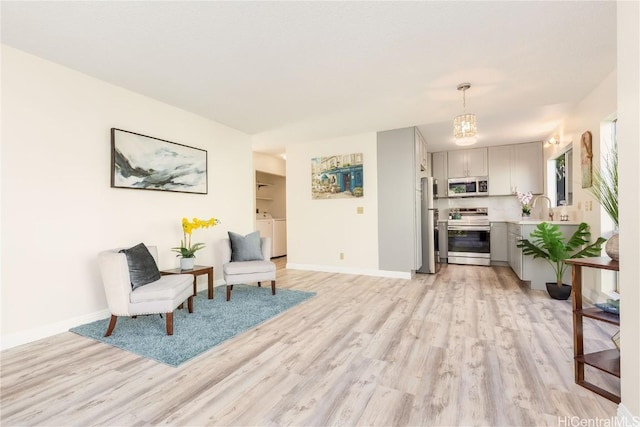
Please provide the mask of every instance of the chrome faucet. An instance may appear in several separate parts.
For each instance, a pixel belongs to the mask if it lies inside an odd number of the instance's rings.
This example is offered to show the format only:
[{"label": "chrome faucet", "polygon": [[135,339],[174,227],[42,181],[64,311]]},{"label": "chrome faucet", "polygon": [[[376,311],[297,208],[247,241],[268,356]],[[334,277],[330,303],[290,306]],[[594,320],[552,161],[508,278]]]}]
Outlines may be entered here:
[{"label": "chrome faucet", "polygon": [[546,199],[548,202],[549,209],[548,212],[549,220],[552,221],[553,221],[553,216],[552,205],[551,201],[549,197],[543,195],[539,195],[534,199],[532,204],[532,208],[536,206],[537,200],[541,198]]}]

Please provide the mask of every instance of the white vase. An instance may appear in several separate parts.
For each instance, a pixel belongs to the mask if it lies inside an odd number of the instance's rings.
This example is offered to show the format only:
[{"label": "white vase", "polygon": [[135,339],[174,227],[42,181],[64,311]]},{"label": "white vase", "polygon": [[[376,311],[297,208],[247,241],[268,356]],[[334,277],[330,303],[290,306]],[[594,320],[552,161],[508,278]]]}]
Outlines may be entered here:
[{"label": "white vase", "polygon": [[619,237],[618,233],[614,233],[607,241],[605,247],[605,252],[610,258],[614,260],[619,261]]},{"label": "white vase", "polygon": [[180,258],[180,266],[181,270],[191,270],[194,268],[195,258],[193,257],[191,258]]}]

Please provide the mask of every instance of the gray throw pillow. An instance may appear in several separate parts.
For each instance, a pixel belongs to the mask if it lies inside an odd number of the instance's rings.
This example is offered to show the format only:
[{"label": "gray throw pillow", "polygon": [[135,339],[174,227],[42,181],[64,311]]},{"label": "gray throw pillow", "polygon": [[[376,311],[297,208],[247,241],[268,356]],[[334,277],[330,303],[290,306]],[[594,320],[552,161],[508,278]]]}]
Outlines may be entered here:
[{"label": "gray throw pillow", "polygon": [[153,257],[147,248],[143,243],[137,245],[128,249],[119,250],[126,255],[131,282],[132,289],[134,290],[138,287],[154,282],[160,279],[161,275]]},{"label": "gray throw pillow", "polygon": [[232,253],[231,260],[233,262],[264,260],[261,249],[260,234],[258,230],[245,236],[229,231],[228,233],[231,244]]}]

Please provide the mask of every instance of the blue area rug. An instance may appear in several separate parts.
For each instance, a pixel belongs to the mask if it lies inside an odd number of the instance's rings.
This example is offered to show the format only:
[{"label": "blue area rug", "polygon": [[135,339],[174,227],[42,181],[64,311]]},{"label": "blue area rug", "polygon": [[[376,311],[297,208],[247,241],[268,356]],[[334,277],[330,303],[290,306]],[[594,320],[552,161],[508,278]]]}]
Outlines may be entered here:
[{"label": "blue area rug", "polygon": [[119,317],[113,334],[109,337],[104,337],[109,319],[100,320],[70,329],[71,332],[109,344],[134,353],[175,367],[206,351],[214,346],[259,324],[314,296],[315,293],[284,289],[278,289],[275,296],[271,295],[271,287],[266,285],[262,287],[235,284],[230,302],[226,301],[226,286],[215,287],[215,300],[207,300],[207,290],[200,292],[194,298],[194,312],[190,314],[186,308],[174,311],[174,335],[170,336],[166,335],[166,319],[157,315],[139,316],[135,319],[127,317]]}]

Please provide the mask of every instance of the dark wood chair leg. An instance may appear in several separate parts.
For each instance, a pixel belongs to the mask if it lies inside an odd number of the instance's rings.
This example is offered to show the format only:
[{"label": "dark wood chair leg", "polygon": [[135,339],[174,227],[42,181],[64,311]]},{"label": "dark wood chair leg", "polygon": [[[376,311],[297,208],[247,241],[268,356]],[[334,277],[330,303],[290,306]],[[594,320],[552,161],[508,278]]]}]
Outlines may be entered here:
[{"label": "dark wood chair leg", "polygon": [[166,313],[166,323],[167,335],[173,335],[173,312],[168,312],[170,313]]},{"label": "dark wood chair leg", "polygon": [[188,299],[188,311],[189,313],[193,313],[193,296],[190,296]]},{"label": "dark wood chair leg", "polygon": [[111,315],[110,321],[108,327],[108,328],[104,336],[107,337],[111,335],[115,327],[117,320],[117,316],[113,315]]},{"label": "dark wood chair leg", "polygon": [[261,282],[257,282],[259,288],[260,286],[261,288]]},{"label": "dark wood chair leg", "polygon": [[276,281],[274,280],[271,281],[272,295],[275,295],[276,293]]},{"label": "dark wood chair leg", "polygon": [[231,291],[233,287],[233,285],[227,285],[226,288],[226,301],[229,301],[231,297]]}]

